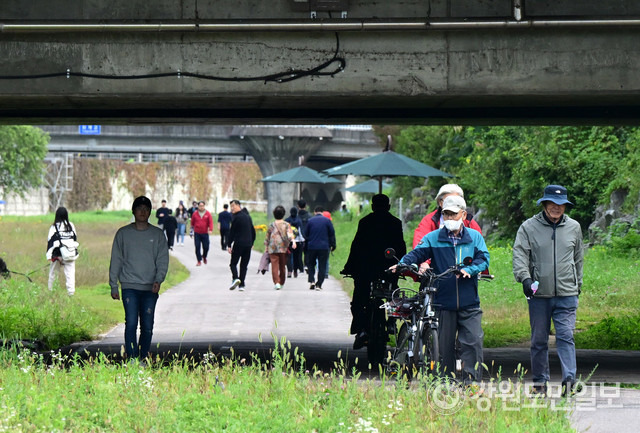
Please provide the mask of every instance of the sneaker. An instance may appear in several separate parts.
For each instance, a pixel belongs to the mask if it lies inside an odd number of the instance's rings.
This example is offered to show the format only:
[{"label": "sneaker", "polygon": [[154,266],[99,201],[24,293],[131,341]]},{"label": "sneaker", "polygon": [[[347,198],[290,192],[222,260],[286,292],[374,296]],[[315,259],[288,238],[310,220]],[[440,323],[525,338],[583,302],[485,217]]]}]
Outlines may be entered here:
[{"label": "sneaker", "polygon": [[241,283],[242,282],[238,279],[234,279],[230,287],[229,286],[229,290],[233,290],[237,288]]},{"label": "sneaker", "polygon": [[298,276],[298,271],[296,270],[293,272],[294,278],[297,278]]},{"label": "sneaker", "polygon": [[547,386],[545,385],[534,385],[531,391],[531,397],[546,397],[547,393]]},{"label": "sneaker", "polygon": [[207,258],[205,257],[203,257],[203,261],[206,266],[207,263]]},{"label": "sneaker", "polygon": [[311,283],[310,286],[310,290],[315,290],[315,288],[316,288],[314,283]]},{"label": "sneaker", "polygon": [[287,276],[287,278],[292,278],[292,274],[290,273],[288,273]]},{"label": "sneaker", "polygon": [[275,290],[279,290],[283,287],[279,284],[275,284],[274,288]]},{"label": "sneaker", "polygon": [[244,285],[240,285],[238,289],[239,291],[243,292],[245,290],[245,286]]},{"label": "sneaker", "polygon": [[319,285],[316,285],[315,290],[317,291],[321,291],[322,289],[323,288]]},{"label": "sneaker", "polygon": [[197,266],[201,266],[202,264],[201,260],[200,262],[199,260],[196,265]]},{"label": "sneaker", "polygon": [[361,331],[360,333],[356,335],[355,340],[353,345],[353,349],[356,350],[363,348],[364,346],[368,344],[368,335],[365,331]]},{"label": "sneaker", "polygon": [[573,378],[568,378],[567,380],[562,382],[562,397],[565,398],[575,396],[576,393],[580,393],[582,391],[582,387],[579,382],[577,384]]}]

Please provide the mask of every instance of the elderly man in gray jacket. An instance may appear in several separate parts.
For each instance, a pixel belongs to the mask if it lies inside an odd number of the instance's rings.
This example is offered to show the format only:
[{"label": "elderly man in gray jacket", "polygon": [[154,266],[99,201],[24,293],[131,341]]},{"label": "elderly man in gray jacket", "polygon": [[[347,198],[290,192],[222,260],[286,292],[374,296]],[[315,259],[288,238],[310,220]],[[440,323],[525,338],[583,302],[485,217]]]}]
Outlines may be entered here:
[{"label": "elderly man in gray jacket", "polygon": [[543,211],[525,221],[519,228],[513,248],[513,270],[516,281],[521,282],[523,286],[523,291],[528,300],[531,331],[531,366],[535,393],[546,394],[549,377],[548,344],[551,318],[556,330],[556,343],[562,371],[562,395],[569,395],[576,380],[576,357],[573,333],[575,328],[576,314],[583,276],[583,240],[580,224],[564,214],[567,205],[573,205],[567,198],[567,189],[558,185],[549,185],[545,188],[543,197],[536,202],[543,205]]}]

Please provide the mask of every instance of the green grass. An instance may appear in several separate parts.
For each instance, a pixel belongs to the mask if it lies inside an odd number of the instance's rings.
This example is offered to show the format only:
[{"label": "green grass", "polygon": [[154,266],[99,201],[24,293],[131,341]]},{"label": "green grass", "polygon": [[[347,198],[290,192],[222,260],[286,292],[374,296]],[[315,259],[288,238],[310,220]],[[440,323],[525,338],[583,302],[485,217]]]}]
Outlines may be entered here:
[{"label": "green grass", "polygon": [[488,432],[549,432],[572,431],[564,410],[552,410],[550,402],[541,400],[534,409],[530,399],[518,391],[505,403],[494,395],[469,397],[465,394],[447,393],[445,397],[461,401],[453,415],[444,416],[433,409],[435,405],[427,392],[434,383],[432,377],[421,377],[410,384],[400,381],[359,380],[358,373],[353,377],[344,365],[337,363],[333,373],[305,369],[304,357],[282,340],[275,345],[273,361],[262,363],[256,360],[217,360],[210,353],[199,365],[186,360],[175,360],[170,365],[141,368],[134,364],[115,364],[103,356],[87,362],[55,355],[52,363],[46,365],[38,354],[12,349],[0,350],[0,430],[28,432],[100,432],[123,431],[180,432],[267,432],[405,432],[410,431],[433,432],[479,431]]},{"label": "green grass", "polygon": [[[0,255],[7,263],[10,270],[31,275],[34,284],[29,284],[24,276],[14,275],[11,281],[0,282],[0,307],[6,314],[0,314],[0,334],[6,337],[40,341],[52,348],[89,338],[107,330],[125,319],[122,303],[111,299],[108,283],[108,272],[112,242],[116,231],[131,221],[131,212],[122,211],[118,212],[91,212],[73,213],[70,217],[76,228],[80,245],[80,256],[76,262],[76,293],[73,299],[66,299],[64,284],[56,280],[53,293],[47,290],[47,284],[49,264],[45,256],[48,230],[54,219],[53,215],[21,217],[5,216],[0,219]],[[176,259],[171,257],[167,278],[162,286],[162,291],[186,279],[188,275],[186,268]],[[19,327],[14,321],[16,309],[33,324],[25,327],[22,319]],[[80,319],[76,322],[69,322],[70,317],[85,317],[77,312],[86,312],[90,319]],[[50,316],[57,318],[64,316],[65,320],[45,320]],[[38,322],[35,318],[40,318],[42,322]]]},{"label": "green grass", "polygon": [[[48,264],[44,257],[48,227],[53,220],[53,215],[30,217],[3,217],[0,221],[0,256],[8,262],[10,269],[26,273],[33,271],[34,286],[28,285],[23,277],[15,275],[9,288],[0,281],[0,307],[4,312],[0,317],[0,335],[29,339],[41,339],[51,346],[93,336],[124,320],[124,315],[121,303],[111,300],[107,283],[109,258],[112,240],[116,230],[130,221],[130,212],[89,212],[72,214],[72,220],[76,225],[81,245],[81,255],[76,264],[77,291],[72,303],[64,297],[64,288],[56,285],[53,295],[46,288]],[[623,349],[640,348],[640,335],[635,324],[640,323],[640,265],[640,259],[630,251],[628,256],[599,245],[586,251],[584,285],[577,317],[576,344],[580,348]],[[480,282],[480,291],[486,347],[497,347],[525,343],[529,336],[528,309],[520,285],[514,281],[511,266],[511,248],[503,243],[499,246],[489,246],[491,257],[490,271],[496,276],[494,282]],[[337,248],[330,256],[330,275],[341,283],[349,296],[353,289],[352,279],[343,279],[339,273],[347,259],[359,217],[350,218],[337,213],[333,217],[337,240]],[[167,280],[163,286],[163,291],[188,277],[187,270],[172,256]],[[35,324],[48,317],[65,318],[78,315],[66,310],[77,306],[92,316],[71,327],[63,325],[64,320],[48,321],[47,325]],[[257,212],[251,214],[255,225],[269,223],[266,214]],[[263,251],[264,232],[258,231],[255,246],[256,251]],[[405,238],[409,247],[413,231],[405,230]],[[14,322],[18,316],[26,318],[18,324]],[[412,286],[414,282],[404,282],[403,285]],[[60,311],[47,311],[54,306]],[[13,284],[25,283],[16,288]],[[23,324],[28,319],[30,326]]]}]

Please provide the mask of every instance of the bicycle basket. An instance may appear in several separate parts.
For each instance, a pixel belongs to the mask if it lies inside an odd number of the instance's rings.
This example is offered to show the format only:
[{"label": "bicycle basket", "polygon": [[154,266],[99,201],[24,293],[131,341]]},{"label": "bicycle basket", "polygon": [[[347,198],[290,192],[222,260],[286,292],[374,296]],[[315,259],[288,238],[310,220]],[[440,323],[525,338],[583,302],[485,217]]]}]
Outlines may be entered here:
[{"label": "bicycle basket", "polygon": [[409,318],[415,306],[415,301],[417,297],[417,293],[416,290],[399,288],[393,292],[391,300],[388,301],[386,305],[388,317],[391,317],[405,319]]}]

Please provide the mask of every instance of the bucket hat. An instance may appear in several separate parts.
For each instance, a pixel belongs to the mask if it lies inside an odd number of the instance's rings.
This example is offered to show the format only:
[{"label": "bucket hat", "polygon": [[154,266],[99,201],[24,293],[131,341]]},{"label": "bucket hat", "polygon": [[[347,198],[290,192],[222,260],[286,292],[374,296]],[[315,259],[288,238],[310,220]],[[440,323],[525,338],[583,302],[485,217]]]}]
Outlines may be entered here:
[{"label": "bucket hat", "polygon": [[567,199],[567,190],[563,186],[557,185],[549,185],[545,187],[543,197],[538,200],[537,203],[539,205],[545,201],[550,201],[558,205],[568,204],[573,205],[574,204]]}]

